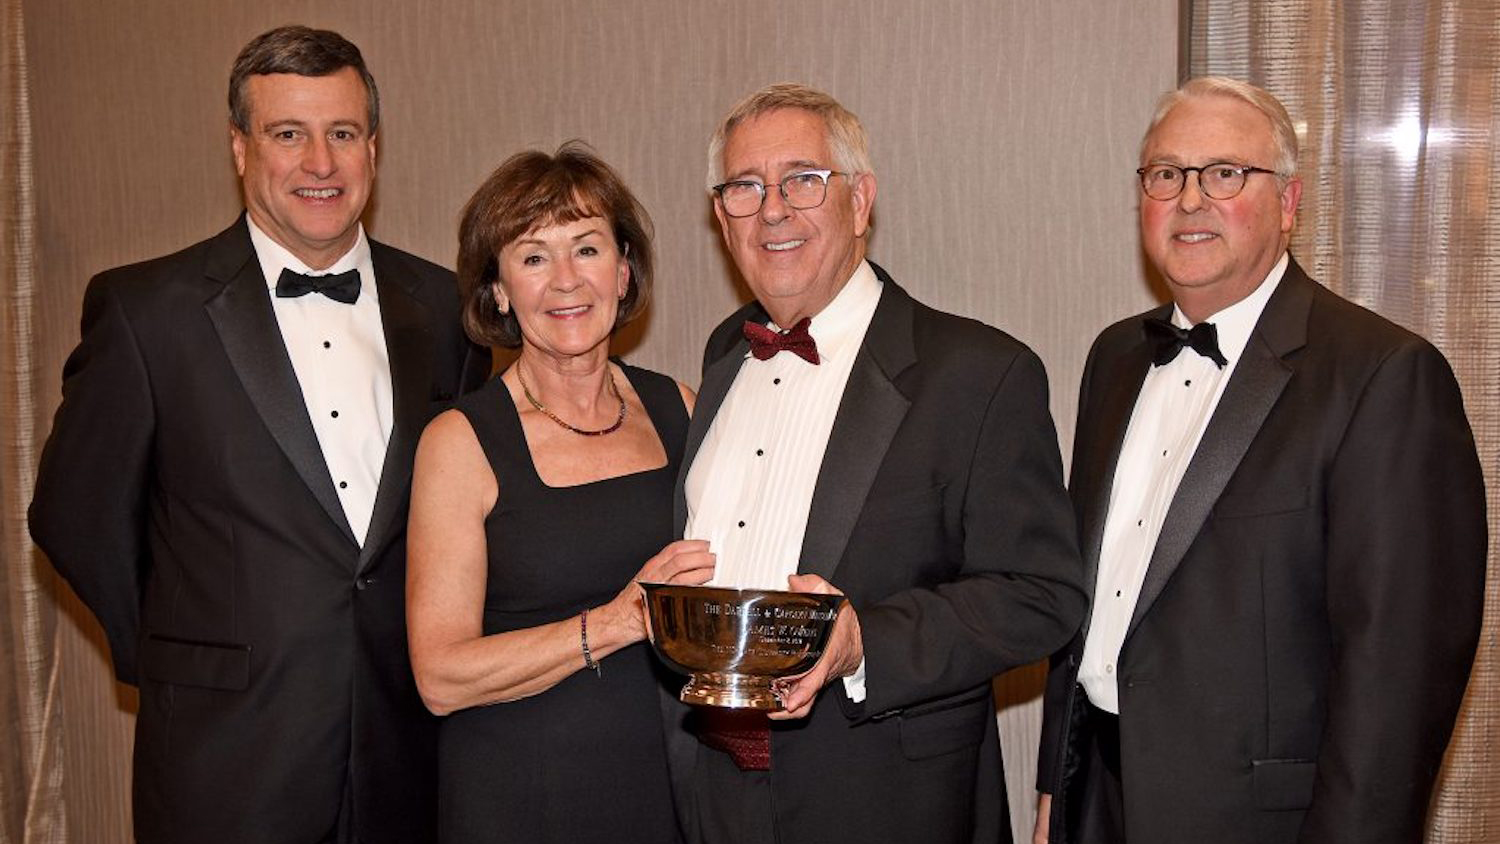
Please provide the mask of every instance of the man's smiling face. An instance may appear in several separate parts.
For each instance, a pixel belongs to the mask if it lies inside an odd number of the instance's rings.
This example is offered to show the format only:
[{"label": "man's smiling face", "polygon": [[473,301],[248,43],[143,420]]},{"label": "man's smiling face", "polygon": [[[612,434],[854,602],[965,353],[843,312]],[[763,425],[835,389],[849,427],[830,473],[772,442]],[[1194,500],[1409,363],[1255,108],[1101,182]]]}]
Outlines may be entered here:
[{"label": "man's smiling face", "polygon": [[357,237],[357,225],[371,192],[374,175],[375,142],[368,125],[368,93],[356,69],[346,67],[330,75],[314,77],[291,74],[252,75],[246,83],[250,127],[247,134],[232,129],[231,142],[237,171],[241,178],[247,211],[257,227],[313,269],[325,269],[351,248]]},{"label": "man's smiling face", "polygon": [[830,149],[825,121],[817,114],[799,109],[785,108],[767,112],[742,122],[729,133],[723,149],[723,175],[726,180],[754,180],[767,186],[765,200],[758,213],[742,218],[729,217],[717,199],[714,207],[727,245],[746,284],[778,324],[787,328],[802,317],[815,315],[835,297],[863,259],[875,184],[873,174],[830,175],[825,201],[816,208],[795,210],[786,204],[777,186],[786,175],[812,169],[839,169]]},{"label": "man's smiling face", "polygon": [[[1201,320],[1245,298],[1261,284],[1286,248],[1300,195],[1301,182],[1294,178],[1285,182],[1269,173],[1248,173],[1241,193],[1228,199],[1212,199],[1202,192],[1198,173],[1188,175],[1180,195],[1168,200],[1154,200],[1142,194],[1140,201],[1140,223],[1143,248],[1170,286],[1173,297],[1193,321]],[[1250,104],[1228,96],[1190,97],[1174,107],[1154,128],[1143,150],[1142,165],[1170,164],[1182,167],[1200,167],[1214,162],[1274,168],[1278,158],[1270,120]]]}]

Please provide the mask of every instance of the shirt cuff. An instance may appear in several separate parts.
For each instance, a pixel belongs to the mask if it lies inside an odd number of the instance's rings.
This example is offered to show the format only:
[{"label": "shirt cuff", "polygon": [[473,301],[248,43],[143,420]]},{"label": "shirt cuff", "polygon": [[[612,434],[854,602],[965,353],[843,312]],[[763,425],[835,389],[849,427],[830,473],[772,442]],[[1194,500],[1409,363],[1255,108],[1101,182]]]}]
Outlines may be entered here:
[{"label": "shirt cuff", "polygon": [[866,697],[866,662],[862,659],[856,670],[852,675],[841,678],[846,692],[851,702],[856,703],[863,703]]}]

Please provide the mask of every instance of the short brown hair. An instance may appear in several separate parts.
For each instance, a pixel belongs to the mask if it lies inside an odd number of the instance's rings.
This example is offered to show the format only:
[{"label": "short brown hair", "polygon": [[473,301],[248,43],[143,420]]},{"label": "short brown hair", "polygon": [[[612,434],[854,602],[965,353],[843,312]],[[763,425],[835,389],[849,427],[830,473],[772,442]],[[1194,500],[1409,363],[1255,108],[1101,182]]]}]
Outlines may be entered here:
[{"label": "short brown hair", "polygon": [[553,156],[535,149],[515,154],[500,165],[465,204],[460,225],[457,270],[465,331],[475,343],[515,348],[521,344],[521,329],[513,311],[501,314],[491,286],[499,280],[499,254],[502,248],[534,229],[599,216],[608,222],[630,269],[629,286],[616,314],[616,329],[643,313],[653,284],[652,220],[618,174],[579,140],[562,143]]},{"label": "short brown hair", "polygon": [[250,109],[245,90],[249,76],[282,73],[313,77],[328,76],[348,67],[357,71],[367,91],[368,132],[375,135],[379,122],[379,96],[375,81],[366,66],[358,48],[338,33],[301,26],[283,26],[262,33],[244,47],[234,62],[230,76],[228,98],[231,122],[242,134],[250,132]]}]

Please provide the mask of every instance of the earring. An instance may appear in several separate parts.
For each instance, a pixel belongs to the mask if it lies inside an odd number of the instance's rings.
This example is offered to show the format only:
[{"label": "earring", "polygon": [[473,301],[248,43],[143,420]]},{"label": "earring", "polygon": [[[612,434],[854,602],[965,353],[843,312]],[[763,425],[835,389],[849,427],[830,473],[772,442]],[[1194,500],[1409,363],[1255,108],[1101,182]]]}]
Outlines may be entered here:
[{"label": "earring", "polygon": [[502,317],[508,316],[509,311],[503,304],[497,303],[496,308],[498,314]]}]

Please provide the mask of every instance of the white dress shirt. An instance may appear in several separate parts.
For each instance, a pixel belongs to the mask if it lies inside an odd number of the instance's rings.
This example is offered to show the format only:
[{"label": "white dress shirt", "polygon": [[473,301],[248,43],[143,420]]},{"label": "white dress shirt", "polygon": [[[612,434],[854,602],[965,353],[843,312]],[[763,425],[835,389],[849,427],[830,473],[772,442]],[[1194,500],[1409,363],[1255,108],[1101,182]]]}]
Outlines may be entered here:
[{"label": "white dress shirt", "polygon": [[[327,468],[354,536],[363,545],[369,526],[393,421],[392,389],[387,353],[369,244],[361,224],[354,246],[328,269],[313,271],[257,227],[247,216],[251,239],[270,292],[273,309]],[[308,275],[336,274],[357,268],[361,285],[359,297],[353,305],[341,303],[315,292],[294,298],[276,298],[275,288],[283,267]]]},{"label": "white dress shirt", "polygon": [[[1112,484],[1089,625],[1078,678],[1093,706],[1119,714],[1116,664],[1154,550],[1170,504],[1213,413],[1233,373],[1266,304],[1281,279],[1289,260],[1285,252],[1261,285],[1247,297],[1203,321],[1215,324],[1220,350],[1228,363],[1222,369],[1187,346],[1165,366],[1152,366],[1145,377],[1125,435]],[[1171,322],[1180,328],[1192,327],[1182,311],[1174,306]]]},{"label": "white dress shirt", "polygon": [[[760,362],[747,354],[693,461],[684,484],[688,509],[685,538],[707,540],[717,558],[713,585],[735,588],[787,589],[789,575],[797,573],[813,493],[836,414],[854,362],[879,301],[883,286],[867,263],[862,262],[834,300],[812,318],[809,331],[817,346],[820,363],[816,366],[787,351]],[[852,700],[864,700],[863,663],[854,676],[843,678]]]}]

